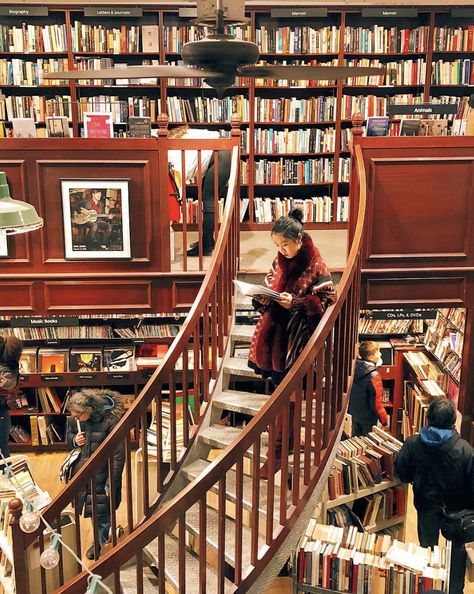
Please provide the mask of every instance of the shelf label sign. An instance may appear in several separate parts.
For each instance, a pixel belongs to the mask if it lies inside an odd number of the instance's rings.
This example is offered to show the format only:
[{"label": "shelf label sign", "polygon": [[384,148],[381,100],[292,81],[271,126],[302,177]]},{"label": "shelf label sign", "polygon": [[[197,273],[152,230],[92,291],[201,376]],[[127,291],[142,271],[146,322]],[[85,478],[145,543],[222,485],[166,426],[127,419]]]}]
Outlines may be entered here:
[{"label": "shelf label sign", "polygon": [[80,380],[96,380],[97,378],[97,374],[85,374],[81,373],[83,374],[77,374],[77,379]]},{"label": "shelf label sign", "polygon": [[49,12],[47,7],[43,6],[17,6],[0,6],[0,16],[18,16],[22,17],[31,16],[48,16]]},{"label": "shelf label sign", "polygon": [[444,114],[456,114],[458,109],[458,104],[442,104],[424,103],[422,104],[414,105],[400,104],[388,104],[388,112],[390,116],[397,114],[406,115],[421,115]]},{"label": "shelf label sign", "polygon": [[64,379],[62,375],[41,375],[40,377],[43,382],[63,381],[63,379]]},{"label": "shelf label sign", "polygon": [[327,8],[319,7],[303,7],[301,8],[279,8],[271,9],[271,18],[287,17],[294,18],[319,17],[327,17]]},{"label": "shelf label sign", "polygon": [[98,17],[96,16],[105,17],[143,17],[143,9],[136,7],[119,7],[115,8],[107,7],[84,7],[84,16],[89,17]]},{"label": "shelf label sign", "polygon": [[369,319],[382,320],[398,320],[403,319],[407,320],[426,319],[436,319],[436,310],[393,310],[389,311],[385,310],[384,311],[374,311],[364,316]]},{"label": "shelf label sign", "polygon": [[180,7],[178,13],[180,18],[196,18],[197,16],[197,8],[193,7]]},{"label": "shelf label sign", "polygon": [[121,379],[121,380],[130,378],[128,373],[110,373],[106,376],[110,379]]},{"label": "shelf label sign", "polygon": [[474,16],[474,8],[471,7],[459,8],[460,7],[451,9],[451,17],[456,18],[473,18]]},{"label": "shelf label sign", "polygon": [[46,316],[24,317],[20,317],[12,318],[10,323],[11,327],[24,328],[52,326],[54,327],[58,327],[79,326],[79,319],[76,317],[60,316],[62,317]]},{"label": "shelf label sign", "polygon": [[405,17],[418,17],[418,9],[414,8],[400,7],[382,7],[378,8],[362,8],[362,17],[386,17],[390,18]]}]

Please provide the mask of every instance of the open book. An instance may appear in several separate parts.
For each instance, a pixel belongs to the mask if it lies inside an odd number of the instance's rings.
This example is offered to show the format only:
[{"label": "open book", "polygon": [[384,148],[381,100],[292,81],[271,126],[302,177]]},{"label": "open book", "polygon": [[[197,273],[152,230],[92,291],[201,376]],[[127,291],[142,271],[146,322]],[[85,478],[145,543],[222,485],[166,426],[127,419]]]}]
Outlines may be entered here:
[{"label": "open book", "polygon": [[256,285],[237,280],[233,280],[236,287],[243,295],[250,296],[263,296],[274,300],[280,298],[280,293],[277,292],[265,286],[261,285]]}]

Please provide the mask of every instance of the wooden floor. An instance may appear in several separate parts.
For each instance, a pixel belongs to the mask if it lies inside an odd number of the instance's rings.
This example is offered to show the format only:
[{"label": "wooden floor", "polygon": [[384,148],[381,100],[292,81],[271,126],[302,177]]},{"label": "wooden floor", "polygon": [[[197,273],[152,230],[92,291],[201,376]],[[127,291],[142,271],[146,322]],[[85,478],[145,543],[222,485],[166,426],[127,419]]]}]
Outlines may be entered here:
[{"label": "wooden floor", "polygon": [[[64,452],[47,454],[43,453],[29,455],[29,459],[33,473],[39,485],[43,490],[47,490],[53,499],[63,487],[59,480],[59,468],[66,455]],[[405,534],[405,540],[417,543],[416,516],[416,512],[413,506],[412,497],[410,488],[409,492],[408,509]],[[292,594],[292,582],[290,578],[277,578],[273,583],[269,590],[264,594]],[[85,548],[90,545],[91,539],[90,523],[86,521],[84,533],[81,538]],[[468,582],[467,579],[464,591],[465,594],[474,594],[474,582]]]}]

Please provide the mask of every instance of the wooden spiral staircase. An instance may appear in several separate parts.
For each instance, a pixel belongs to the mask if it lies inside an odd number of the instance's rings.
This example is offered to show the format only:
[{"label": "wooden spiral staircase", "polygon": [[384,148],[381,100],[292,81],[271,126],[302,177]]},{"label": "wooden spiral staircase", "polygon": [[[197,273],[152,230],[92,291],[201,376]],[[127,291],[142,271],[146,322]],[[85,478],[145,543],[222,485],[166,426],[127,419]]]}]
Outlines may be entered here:
[{"label": "wooden spiral staircase", "polygon": [[[253,328],[234,323],[235,301],[232,280],[238,273],[239,239],[238,150],[235,145],[224,216],[209,270],[188,316],[166,356],[123,419],[89,461],[44,512],[45,519],[59,527],[63,510],[70,508],[85,483],[94,491],[96,472],[106,464],[111,468],[116,447],[124,443],[126,456],[123,496],[120,511],[111,513],[111,548],[89,567],[92,572],[101,576],[113,592],[178,592],[184,594],[264,591],[295,547],[310,516],[319,500],[341,432],[354,361],[360,294],[360,246],[365,209],[363,168],[356,151],[354,161],[361,188],[357,225],[345,271],[337,289],[337,302],[328,309],[317,329],[284,381],[270,396],[233,390],[231,380],[252,374],[242,361],[232,356],[235,342],[249,342]],[[60,586],[50,589],[45,571],[40,572],[41,583],[31,583],[26,552],[35,547],[41,551],[49,545],[42,530],[26,535],[19,530],[17,510],[12,524],[17,594],[51,593],[84,594],[88,576],[78,565],[68,570],[62,549],[56,577]],[[163,391],[170,395],[171,447],[166,459],[162,446]],[[277,417],[283,415],[282,469],[275,473],[275,441]],[[245,414],[250,420],[242,429],[219,424],[223,411]],[[157,445],[152,447],[145,436],[149,421],[146,413],[152,404],[156,412]],[[75,548],[82,552],[90,543],[81,542],[81,527],[90,522],[75,511]],[[128,535],[118,542],[116,534],[119,521],[128,527]],[[260,468],[268,458],[270,481],[260,480]],[[132,435],[139,435],[139,452],[133,450]],[[289,452],[289,432],[295,434],[293,452]],[[290,395],[294,400],[295,412],[290,421]],[[111,511],[116,509],[113,492],[109,495]],[[196,404],[192,420],[189,406],[193,399]],[[183,435],[184,449],[179,448],[179,435]]]}]

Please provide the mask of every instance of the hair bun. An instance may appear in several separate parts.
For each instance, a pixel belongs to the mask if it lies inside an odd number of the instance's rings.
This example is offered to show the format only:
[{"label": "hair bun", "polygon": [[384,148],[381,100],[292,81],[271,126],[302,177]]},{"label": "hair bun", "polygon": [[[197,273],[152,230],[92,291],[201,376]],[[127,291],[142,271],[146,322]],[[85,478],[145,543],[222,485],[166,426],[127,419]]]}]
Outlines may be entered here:
[{"label": "hair bun", "polygon": [[288,217],[290,217],[296,220],[300,223],[302,224],[303,218],[303,211],[299,208],[293,208],[288,212]]}]

